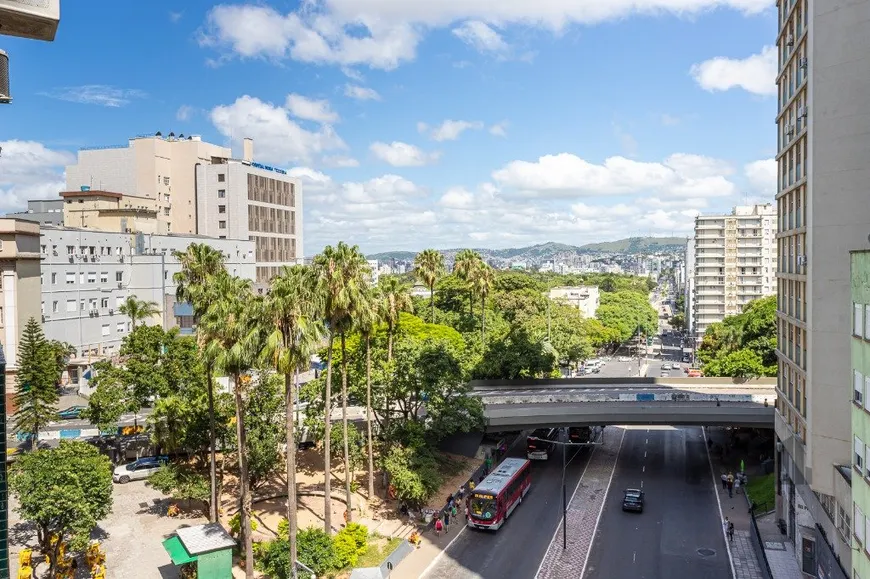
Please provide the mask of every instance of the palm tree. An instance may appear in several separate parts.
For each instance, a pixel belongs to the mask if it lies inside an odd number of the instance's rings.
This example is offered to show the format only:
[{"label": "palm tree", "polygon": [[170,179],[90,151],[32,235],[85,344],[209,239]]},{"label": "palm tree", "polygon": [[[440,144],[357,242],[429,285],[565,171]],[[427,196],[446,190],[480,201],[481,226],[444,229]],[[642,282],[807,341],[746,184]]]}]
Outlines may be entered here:
[{"label": "palm tree", "polygon": [[128,296],[125,300],[119,307],[119,313],[126,315],[130,318],[132,327],[135,328],[139,320],[144,320],[160,313],[157,302],[141,300],[133,296]]},{"label": "palm tree", "polygon": [[383,320],[387,325],[387,362],[392,361],[393,343],[395,332],[398,326],[401,312],[413,312],[413,304],[409,285],[403,282],[396,275],[379,278],[379,297],[381,302],[379,307]]},{"label": "palm tree", "polygon": [[463,249],[457,253],[454,263],[454,273],[469,286],[469,313],[473,316],[473,309],[474,289],[471,283],[471,274],[478,265],[483,262],[482,257],[476,251],[469,249]]},{"label": "palm tree", "polygon": [[362,293],[367,285],[367,277],[370,272],[366,259],[357,246],[352,247],[340,241],[335,248],[328,246],[314,260],[317,282],[317,287],[323,298],[323,310],[329,333],[329,347],[327,357],[327,372],[324,402],[325,429],[324,438],[325,503],[324,524],[327,533],[331,533],[331,459],[330,454],[332,358],[335,337],[340,336],[342,355],[342,400],[344,443],[345,488],[347,501],[348,521],[352,519],[352,500],[350,485],[348,458],[347,409],[346,334],[352,327],[353,317],[360,302]]},{"label": "palm tree", "polygon": [[435,322],[434,287],[439,277],[444,271],[444,262],[443,255],[434,249],[426,249],[416,255],[414,263],[414,272],[418,279],[422,281],[429,289],[430,293],[431,323]]},{"label": "palm tree", "polygon": [[[224,270],[222,253],[207,245],[194,243],[189,246],[185,252],[174,251],[173,256],[180,262],[181,270],[173,275],[173,279],[176,284],[176,301],[186,302],[191,304],[197,322],[205,312],[210,302],[209,281]],[[210,509],[209,516],[211,522],[216,522],[218,518],[219,503],[217,488],[216,459],[216,434],[213,380],[214,360],[213,356],[206,356],[206,344],[210,338],[205,330],[201,329],[197,332],[197,342],[205,363],[207,383],[206,387],[209,422]]]},{"label": "palm tree", "polygon": [[365,342],[366,358],[366,408],[368,471],[368,492],[369,502],[374,498],[374,473],[371,394],[372,390],[371,373],[371,337],[382,318],[385,311],[382,307],[385,303],[381,295],[380,288],[370,288],[364,294],[357,310],[355,325]]},{"label": "palm tree", "polygon": [[482,346],[485,346],[485,305],[486,299],[494,284],[495,276],[493,268],[481,260],[473,270],[470,278],[477,294],[481,296],[481,326]]},{"label": "palm tree", "polygon": [[240,531],[246,568],[246,578],[251,579],[253,575],[253,552],[250,528],[251,514],[245,417],[245,403],[243,394],[245,383],[249,381],[247,373],[253,365],[258,351],[259,327],[252,318],[251,311],[257,311],[259,298],[255,298],[251,290],[251,282],[222,272],[209,281],[215,295],[201,319],[200,323],[213,338],[209,347],[216,351],[215,365],[231,377],[234,391],[239,469],[240,519]]},{"label": "palm tree", "polygon": [[278,372],[284,375],[285,390],[286,454],[287,484],[287,508],[290,569],[290,578],[296,577],[297,543],[296,535],[298,531],[296,485],[296,444],[294,414],[294,393],[298,388],[299,368],[308,364],[323,336],[324,330],[320,317],[320,297],[315,291],[313,270],[302,266],[283,267],[279,274],[271,279],[271,287],[264,304],[264,321],[268,328],[263,355]]}]

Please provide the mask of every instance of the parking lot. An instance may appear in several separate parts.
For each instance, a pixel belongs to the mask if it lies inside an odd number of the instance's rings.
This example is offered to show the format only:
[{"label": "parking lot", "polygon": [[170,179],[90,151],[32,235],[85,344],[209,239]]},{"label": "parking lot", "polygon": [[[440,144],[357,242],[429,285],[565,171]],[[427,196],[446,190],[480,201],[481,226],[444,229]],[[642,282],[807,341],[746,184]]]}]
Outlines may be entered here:
[{"label": "parking lot", "polygon": [[[206,522],[205,517],[190,517],[186,515],[170,518],[164,514],[170,501],[159,492],[147,486],[144,481],[135,481],[125,484],[115,484],[113,491],[113,513],[95,530],[94,537],[100,540],[107,555],[107,577],[142,579],[174,579],[178,576],[162,546],[163,539],[182,525],[194,525]],[[10,496],[10,543],[11,577],[18,576],[18,553],[23,547],[35,545],[35,532],[30,532],[20,521],[14,509],[16,505],[14,498]],[[82,564],[80,577],[89,577]],[[44,571],[46,567],[42,564],[38,570]],[[25,544],[24,539],[29,535],[29,542]]]}]

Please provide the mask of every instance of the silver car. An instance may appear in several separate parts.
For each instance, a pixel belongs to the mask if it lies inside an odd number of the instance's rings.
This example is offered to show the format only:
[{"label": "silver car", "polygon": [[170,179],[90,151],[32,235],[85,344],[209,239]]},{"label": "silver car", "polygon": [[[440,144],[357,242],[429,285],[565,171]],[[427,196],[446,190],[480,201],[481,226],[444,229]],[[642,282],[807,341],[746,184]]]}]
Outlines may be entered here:
[{"label": "silver car", "polygon": [[131,463],[115,467],[113,474],[113,482],[124,484],[133,480],[144,480],[159,470],[166,464],[166,460],[153,457],[141,458]]}]

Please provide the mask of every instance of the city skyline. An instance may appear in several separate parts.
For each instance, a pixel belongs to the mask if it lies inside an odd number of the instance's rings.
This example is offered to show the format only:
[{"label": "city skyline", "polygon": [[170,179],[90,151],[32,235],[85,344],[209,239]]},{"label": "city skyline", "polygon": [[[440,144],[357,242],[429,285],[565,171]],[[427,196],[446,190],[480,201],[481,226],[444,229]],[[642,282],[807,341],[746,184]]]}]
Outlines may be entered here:
[{"label": "city skyline", "polygon": [[[63,188],[63,170],[80,147],[122,145],[137,134],[198,134],[241,155],[241,137],[255,138],[258,160],[288,168],[302,183],[307,202],[304,223],[311,250],[344,238],[369,253],[391,249],[397,237],[413,238],[419,247],[478,246],[500,248],[552,241],[577,244],[643,235],[690,234],[694,215],[772,199],[775,187],[775,143],[768,125],[775,109],[775,52],[767,48],[777,24],[772,2],[694,0],[675,13],[664,0],[612,5],[599,13],[556,2],[510,8],[481,0],[455,8],[328,0],[305,11],[285,12],[276,4],[214,6],[210,1],[119,8],[104,2],[65,6],[56,42],[46,44],[3,38],[11,59],[13,104],[5,108],[0,165],[0,211],[21,210],[27,199],[52,197]],[[84,30],[102,29],[99,42],[83,39]],[[269,31],[253,38],[246,30]],[[364,17],[377,9],[381,18]]]}]

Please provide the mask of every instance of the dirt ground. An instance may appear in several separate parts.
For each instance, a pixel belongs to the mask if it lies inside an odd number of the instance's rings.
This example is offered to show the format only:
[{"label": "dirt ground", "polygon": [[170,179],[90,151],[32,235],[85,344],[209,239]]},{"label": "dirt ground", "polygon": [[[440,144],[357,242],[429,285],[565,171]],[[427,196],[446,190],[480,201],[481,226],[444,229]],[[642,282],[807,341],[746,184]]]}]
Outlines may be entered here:
[{"label": "dirt ground", "polygon": [[472,473],[483,464],[483,460],[450,454],[445,455],[457,463],[458,472],[447,480],[427,504],[427,508],[437,510],[443,507],[449,494],[455,494],[459,490],[461,486],[468,482]]}]

